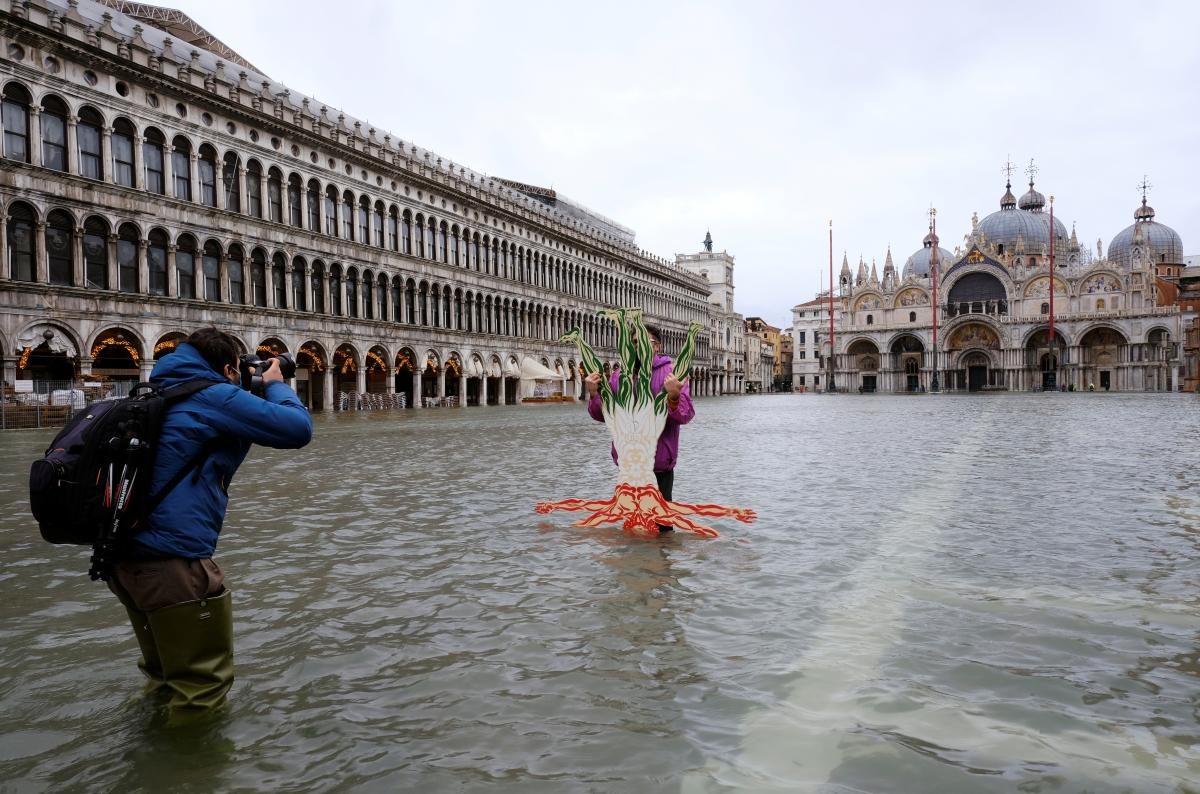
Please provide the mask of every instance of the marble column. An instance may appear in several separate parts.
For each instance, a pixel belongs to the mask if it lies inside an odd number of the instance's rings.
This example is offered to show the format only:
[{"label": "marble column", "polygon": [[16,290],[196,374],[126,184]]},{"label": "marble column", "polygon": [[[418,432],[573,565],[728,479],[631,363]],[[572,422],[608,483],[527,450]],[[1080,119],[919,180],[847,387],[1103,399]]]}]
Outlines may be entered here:
[{"label": "marble column", "polygon": [[107,126],[101,127],[101,164],[103,181],[109,184],[115,184],[115,169],[113,166],[111,152],[111,142],[112,128]]},{"label": "marble column", "polygon": [[198,163],[199,162],[198,152],[192,151],[189,155],[189,188],[191,196],[191,201],[198,203],[203,203],[200,188]]},{"label": "marble column", "polygon": [[480,375],[479,406],[485,406],[488,404],[488,378],[486,373]]},{"label": "marble column", "polygon": [[43,284],[48,283],[48,256],[45,241],[45,236],[46,224],[40,221],[35,224],[35,232],[36,236],[35,243],[35,264],[34,281]]},{"label": "marble column", "polygon": [[419,370],[414,370],[413,377],[413,395],[412,408],[423,408],[423,390],[422,386],[423,372]]},{"label": "marble column", "polygon": [[119,248],[118,244],[119,238],[117,234],[113,233],[108,235],[107,240],[108,264],[107,272],[108,282],[108,289],[116,291],[120,291],[120,275],[118,254]]},{"label": "marble column", "polygon": [[[82,227],[75,227],[72,236],[72,286],[86,287],[86,267],[84,259],[83,238],[84,232]],[[110,272],[113,264],[111,255],[109,261]]]},{"label": "marble column", "polygon": [[176,256],[177,246],[170,244],[167,249],[166,280],[166,296],[176,298],[179,294],[177,280]]},{"label": "marble column", "polygon": [[467,378],[465,373],[459,375],[458,407],[466,407],[467,401]]},{"label": "marble column", "polygon": [[39,167],[43,165],[42,148],[42,139],[40,115],[40,108],[35,106],[30,106],[28,115],[29,131],[29,146],[30,164],[35,167]]},{"label": "marble column", "polygon": [[67,115],[67,135],[65,161],[67,173],[81,174],[81,171],[78,144],[77,127],[78,121],[76,117],[72,115]]}]

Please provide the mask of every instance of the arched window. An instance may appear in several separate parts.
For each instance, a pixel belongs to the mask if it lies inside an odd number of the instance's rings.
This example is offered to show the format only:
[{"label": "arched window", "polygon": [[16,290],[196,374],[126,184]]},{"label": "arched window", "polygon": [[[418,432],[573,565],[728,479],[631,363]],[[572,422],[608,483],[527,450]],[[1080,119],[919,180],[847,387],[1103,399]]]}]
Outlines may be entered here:
[{"label": "arched window", "polygon": [[342,308],[341,285],[342,278],[340,265],[335,264],[330,267],[329,281],[330,311],[335,316],[342,316],[343,313]]},{"label": "arched window", "polygon": [[[456,266],[460,266],[460,261],[458,229],[456,225],[453,230],[449,239],[450,245],[450,262]],[[443,226],[443,234],[445,234],[445,229]]]},{"label": "arched window", "polygon": [[37,241],[34,235],[34,229],[37,222],[32,208],[27,204],[13,204],[8,211],[8,276],[15,281],[33,281],[36,276],[37,250]]},{"label": "arched window", "polygon": [[135,187],[134,141],[135,131],[131,122],[121,117],[114,124],[110,142],[114,180],[119,185],[130,188]]},{"label": "arched window", "polygon": [[29,114],[30,96],[24,88],[14,82],[4,88],[3,100],[0,105],[4,134],[3,141],[5,158],[26,163],[30,162],[29,131]]},{"label": "arched window", "polygon": [[42,154],[42,165],[47,168],[64,172],[68,170],[67,138],[67,106],[57,97],[49,96],[43,99],[41,114]]},{"label": "arched window", "polygon": [[370,233],[370,219],[371,207],[369,198],[365,195],[359,198],[358,207],[358,213],[357,217],[358,221],[357,240],[365,245],[369,245],[371,240]]},{"label": "arched window", "polygon": [[406,210],[401,217],[401,228],[402,252],[407,255],[412,255],[412,218],[410,212]]},{"label": "arched window", "polygon": [[277,168],[273,167],[268,172],[267,188],[268,208],[268,219],[273,222],[284,223],[283,203],[282,172]]},{"label": "arched window", "polygon": [[321,230],[321,192],[319,184],[314,178],[308,182],[307,188],[308,210],[308,227],[310,231],[319,233]]},{"label": "arched window", "polygon": [[398,251],[399,240],[398,221],[398,211],[396,207],[392,206],[389,213],[388,220],[388,225],[387,248],[393,251]]},{"label": "arched window", "polygon": [[374,285],[373,276],[368,272],[364,272],[362,279],[362,296],[363,316],[367,319],[374,319],[375,304],[374,303]]},{"label": "arched window", "polygon": [[305,261],[299,257],[294,257],[292,264],[291,282],[292,290],[292,297],[291,308],[296,311],[306,311],[306,288]]},{"label": "arched window", "polygon": [[145,174],[145,189],[152,193],[165,195],[166,189],[164,171],[164,137],[157,129],[149,128],[145,132],[143,147],[143,162]]},{"label": "arched window", "polygon": [[383,202],[377,201],[374,207],[374,217],[375,245],[380,248],[384,248],[385,232],[385,212]]},{"label": "arched window", "polygon": [[377,320],[386,321],[388,318],[388,281],[386,275],[380,274],[378,278],[377,290],[378,310]]},{"label": "arched window", "polygon": [[348,240],[354,240],[354,198],[351,192],[348,190],[343,192],[341,209],[342,219],[342,238]]},{"label": "arched window", "polygon": [[358,283],[359,279],[357,270],[352,267],[347,269],[345,278],[347,315],[352,318],[356,318],[359,316],[358,305]]},{"label": "arched window", "polygon": [[422,258],[426,257],[425,234],[425,227],[422,215],[416,215],[416,246],[417,256]]},{"label": "arched window", "polygon": [[109,232],[108,224],[102,218],[92,217],[87,220],[84,227],[83,250],[85,265],[85,276],[88,288],[109,289]]},{"label": "arched window", "polygon": [[338,195],[336,187],[330,185],[326,187],[324,204],[325,210],[325,233],[331,236],[337,237],[339,233],[337,222],[337,211]]},{"label": "arched window", "polygon": [[224,208],[233,212],[241,212],[240,156],[235,152],[229,152],[223,157],[222,174],[222,183],[224,195]]},{"label": "arched window", "polygon": [[220,302],[220,266],[221,250],[219,244],[210,240],[204,246],[202,257],[202,266],[204,286],[204,300],[211,302]]},{"label": "arched window", "polygon": [[916,320],[916,313],[910,311],[909,314],[909,321],[911,322],[915,322]]},{"label": "arched window", "polygon": [[267,301],[266,265],[265,253],[261,248],[257,248],[251,253],[250,278],[250,296],[252,305],[259,307],[266,307]]},{"label": "arched window", "polygon": [[73,274],[73,243],[74,221],[69,214],[60,209],[49,213],[45,230],[45,244],[48,262],[50,284],[68,286],[72,284]]},{"label": "arched window", "polygon": [[202,144],[199,150],[199,157],[197,163],[200,193],[199,200],[205,206],[216,207],[216,165],[217,159],[216,150],[208,144]]},{"label": "arched window", "polygon": [[196,295],[195,284],[195,259],[196,247],[195,240],[189,235],[184,235],[179,238],[175,255],[177,282],[177,296],[182,299],[195,299]]},{"label": "arched window", "polygon": [[436,220],[430,216],[428,223],[427,245],[428,245],[427,257],[432,260],[436,260],[438,257],[436,252],[437,232]]},{"label": "arched window", "polygon": [[79,151],[79,165],[80,175],[88,179],[103,180],[103,163],[101,143],[103,120],[99,112],[92,108],[86,107],[80,110],[77,128],[77,143]]},{"label": "arched window", "polygon": [[1044,315],[1049,315],[1049,303],[1044,301],[1041,305],[1040,313]]},{"label": "arched window", "polygon": [[438,259],[444,263],[449,263],[448,242],[448,231],[447,224],[443,221],[440,226],[438,241]]},{"label": "arched window", "polygon": [[271,283],[275,308],[283,309],[287,307],[286,257],[281,253],[276,253],[273,258]]},{"label": "arched window", "polygon": [[1106,302],[1104,298],[1098,298],[1096,301],[1096,308],[1098,311],[1102,311],[1106,309]]},{"label": "arched window", "polygon": [[237,245],[231,245],[228,251],[228,276],[230,288],[229,302],[233,304],[246,304],[245,288],[244,255],[241,247]]},{"label": "arched window", "polygon": [[175,197],[182,200],[191,201],[190,156],[190,143],[184,136],[176,136],[173,142],[172,155],[172,171],[174,187],[173,192]]},{"label": "arched window", "polygon": [[250,159],[247,164],[246,174],[247,178],[247,211],[250,216],[257,218],[263,218],[262,184],[262,166],[256,159]]},{"label": "arched window", "polygon": [[320,260],[313,262],[311,278],[312,309],[315,313],[322,314],[326,311],[324,265]]},{"label": "arched window", "polygon": [[866,324],[868,325],[872,325],[873,323],[873,315],[869,314],[867,315],[866,316]]},{"label": "arched window", "polygon": [[403,311],[402,300],[402,288],[400,280],[397,277],[392,279],[390,294],[392,319],[396,322],[401,322],[403,318],[402,311]]},{"label": "arched window", "polygon": [[135,294],[141,292],[139,258],[139,232],[131,223],[120,226],[118,233],[117,248],[119,291],[128,294]]},{"label": "arched window", "polygon": [[409,279],[406,284],[404,297],[405,301],[404,321],[409,324],[415,324],[416,312],[415,313],[416,298],[415,285],[413,280]]},{"label": "arched window", "polygon": [[303,228],[302,210],[302,193],[303,191],[301,177],[294,173],[289,176],[287,193],[288,203],[288,210],[289,224],[294,227],[299,228]]},{"label": "arched window", "polygon": [[149,244],[147,252],[149,276],[149,294],[163,296],[167,294],[167,269],[168,239],[166,234],[160,229],[154,229],[149,236]]}]

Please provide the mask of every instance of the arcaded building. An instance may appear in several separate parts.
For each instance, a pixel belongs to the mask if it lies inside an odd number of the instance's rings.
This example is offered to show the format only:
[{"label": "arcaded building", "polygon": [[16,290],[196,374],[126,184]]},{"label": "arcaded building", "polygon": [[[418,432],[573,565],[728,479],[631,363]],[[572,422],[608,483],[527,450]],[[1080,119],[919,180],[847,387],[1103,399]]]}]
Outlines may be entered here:
[{"label": "arcaded building", "polygon": [[[82,0],[21,0],[0,13],[3,139],[0,202],[5,221],[0,243],[0,359],[5,383],[78,380],[137,381],[196,327],[213,324],[235,334],[247,352],[292,352],[298,359],[297,391],[316,411],[363,401],[355,396],[406,394],[408,405],[512,403],[525,394],[524,380],[537,380],[542,395],[580,393],[575,349],[556,340],[577,325],[610,365],[615,358],[613,328],[595,315],[602,306],[640,306],[664,331],[666,352],[676,352],[692,319],[711,327],[707,279],[638,248],[633,231],[553,191],[482,174],[283,87],[179,12],[136,4]],[[700,338],[692,390],[699,394],[714,392],[708,332]]]},{"label": "arcaded building", "polygon": [[[1048,201],[1035,187],[1031,176],[1028,190],[1018,201],[1008,184],[996,211],[981,219],[975,216],[961,246],[951,252],[940,246],[932,230],[898,272],[888,250],[882,275],[861,261],[855,274],[844,257],[835,300],[833,382],[837,391],[912,392],[931,390],[936,372],[939,389],[953,391],[1068,389],[1118,391],[1163,391],[1179,389],[1180,347],[1186,317],[1178,305],[1160,305],[1155,273],[1182,267],[1183,249],[1179,234],[1159,221],[1144,197],[1131,225],[1115,234],[1106,250],[1098,239],[1094,253],[1056,217],[1052,224]],[[794,306],[794,387],[825,391],[830,381],[827,298]],[[1049,267],[1052,236],[1054,252],[1053,283]],[[937,310],[936,341],[934,335],[934,306]]]}]

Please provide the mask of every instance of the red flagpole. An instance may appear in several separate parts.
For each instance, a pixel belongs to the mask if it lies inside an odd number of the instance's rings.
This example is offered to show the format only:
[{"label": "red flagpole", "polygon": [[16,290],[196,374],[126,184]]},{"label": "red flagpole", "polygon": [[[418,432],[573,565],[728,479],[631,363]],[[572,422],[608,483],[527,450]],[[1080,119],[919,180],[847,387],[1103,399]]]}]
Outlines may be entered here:
[{"label": "red flagpole", "polygon": [[830,327],[829,335],[830,345],[830,363],[829,372],[827,375],[827,387],[826,391],[832,391],[834,387],[833,378],[833,373],[835,368],[834,355],[834,337],[835,333],[834,328],[833,263],[832,219],[829,222],[829,259],[830,291],[829,295]]},{"label": "red flagpole", "polygon": [[[1049,303],[1049,343],[1053,355],[1055,348],[1054,340],[1055,336],[1054,323],[1054,297],[1055,293],[1054,270],[1054,256],[1055,236],[1053,206],[1054,197],[1050,196],[1050,232],[1049,265],[1050,292]],[[1054,354],[1055,370],[1059,368],[1060,363]]]},{"label": "red flagpole", "polygon": [[940,387],[938,372],[938,356],[937,333],[938,329],[937,268],[939,261],[939,243],[936,233],[936,210],[931,209],[931,235],[932,239],[931,262],[931,278],[933,283],[932,296],[933,326],[932,330],[933,352],[933,372],[931,386],[931,391],[939,391]]}]

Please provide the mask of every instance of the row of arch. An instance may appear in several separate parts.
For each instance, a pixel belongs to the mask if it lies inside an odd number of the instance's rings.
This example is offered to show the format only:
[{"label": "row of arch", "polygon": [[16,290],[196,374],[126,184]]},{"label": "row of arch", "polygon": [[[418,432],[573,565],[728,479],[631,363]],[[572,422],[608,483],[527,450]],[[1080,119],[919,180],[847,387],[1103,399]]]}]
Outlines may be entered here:
[{"label": "row of arch", "polygon": [[[518,244],[501,236],[437,217],[434,213],[416,211],[298,174],[230,149],[221,154],[214,145],[147,125],[139,130],[131,119],[118,115],[109,127],[103,113],[92,105],[82,105],[75,114],[60,96],[46,93],[37,105],[25,85],[13,80],[4,86],[2,107],[4,132],[3,153],[6,158],[191,202],[346,240],[378,249],[434,261],[610,305],[641,305],[658,316],[684,320],[703,312],[699,301]],[[36,126],[40,141],[32,140]]]},{"label": "row of arch", "polygon": [[[172,236],[163,227],[153,226],[144,238],[138,224],[124,221],[114,230],[105,218],[93,214],[76,227],[74,214],[62,209],[51,210],[42,224],[30,203],[16,201],[9,205],[5,239],[9,262],[8,277],[15,281],[44,281],[57,286],[71,286],[303,312],[355,319],[386,321],[448,330],[555,341],[570,328],[579,327],[590,342],[606,349],[616,344],[615,324],[591,313],[425,279],[286,253],[200,238],[186,231]],[[683,332],[663,331],[668,351],[682,346]],[[707,340],[701,340],[697,355],[705,357]]]},{"label": "row of arch", "polygon": [[[329,344],[313,337],[298,336],[291,340],[275,334],[255,339],[233,332],[243,354],[252,351],[267,357],[291,352],[297,360],[297,376],[294,383],[309,407],[318,410],[337,406],[332,397],[335,392],[406,394],[409,405],[419,405],[422,400],[451,398],[461,399],[463,404],[508,404],[516,401],[516,382],[523,376],[519,358],[530,354],[474,351],[466,354],[455,348],[438,349],[380,343],[362,345],[351,342]],[[172,353],[188,335],[182,330],[160,332],[148,337],[128,325],[105,326],[84,338],[65,324],[38,322],[19,332],[14,364],[18,379],[66,381],[79,376],[135,380],[147,378],[154,361]],[[573,397],[582,394],[582,382],[574,358],[540,355],[541,366],[560,375],[562,393]],[[604,373],[610,374],[615,361],[603,361]],[[0,336],[0,349],[9,350],[9,343]],[[697,377],[703,381],[708,374],[698,369]]]},{"label": "row of arch", "polygon": [[[1164,345],[1171,341],[1171,330],[1163,324],[1154,324],[1138,339],[1131,338],[1128,333],[1113,324],[1099,321],[1088,324],[1073,332],[1061,325],[1055,325],[1055,344],[1059,346],[1085,346],[1100,336],[1104,336],[1107,344],[1139,344]],[[922,335],[911,331],[897,331],[884,340],[862,335],[848,336],[841,346],[841,353],[852,354],[856,345],[869,347],[876,350],[885,349],[894,353],[923,351],[931,348],[931,342]],[[967,326],[982,326],[991,330],[997,343],[1003,337],[1000,327],[986,322],[983,318],[975,317],[966,322],[948,324],[941,330],[939,348],[944,351],[951,348],[956,331]],[[1018,347],[1025,348],[1047,346],[1048,324],[1040,324],[1031,327],[1022,334]],[[824,348],[828,352],[828,343],[824,342]]]}]

